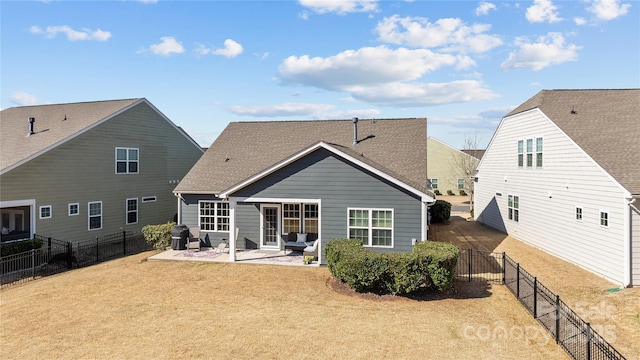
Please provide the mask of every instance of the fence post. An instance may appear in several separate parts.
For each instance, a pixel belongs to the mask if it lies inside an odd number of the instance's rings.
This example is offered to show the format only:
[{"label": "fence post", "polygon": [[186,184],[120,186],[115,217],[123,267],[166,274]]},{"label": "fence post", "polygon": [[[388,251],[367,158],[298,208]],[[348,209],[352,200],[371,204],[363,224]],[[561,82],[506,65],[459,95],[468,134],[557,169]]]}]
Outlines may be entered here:
[{"label": "fence post", "polygon": [[516,285],[517,283],[516,291],[516,295],[519,300],[520,298],[520,266],[518,262],[517,264],[517,280]]},{"label": "fence post", "polygon": [[72,244],[71,242],[67,242],[67,269],[72,269]]},{"label": "fence post", "polygon": [[48,237],[47,250],[47,259],[50,259],[51,257],[51,251],[52,243],[51,245],[52,239],[51,237]]},{"label": "fence post", "polygon": [[534,295],[533,302],[534,302],[533,307],[533,315],[534,319],[536,319],[538,318],[537,313],[537,291],[538,293],[537,284],[537,277],[534,277],[534,292],[533,297]]},{"label": "fence post", "polygon": [[559,342],[560,332],[560,296],[556,294],[556,312],[555,316],[556,328],[555,336],[556,344],[560,343]]},{"label": "fence post", "polygon": [[468,281],[471,282],[472,280],[472,250],[470,247],[468,250]]},{"label": "fence post", "polygon": [[35,249],[31,249],[31,253],[32,269],[32,279],[35,279]]},{"label": "fence post", "polygon": [[127,239],[126,235],[126,231],[123,231],[123,255],[126,255],[127,253],[126,243]]},{"label": "fence post", "polygon": [[502,269],[503,267],[502,276],[502,284],[505,284],[506,282],[506,252],[502,252]]},{"label": "fence post", "polygon": [[587,337],[586,352],[586,358],[587,360],[591,360],[591,340],[592,336],[591,327],[589,322],[586,323],[587,329],[586,328],[587,333]]}]

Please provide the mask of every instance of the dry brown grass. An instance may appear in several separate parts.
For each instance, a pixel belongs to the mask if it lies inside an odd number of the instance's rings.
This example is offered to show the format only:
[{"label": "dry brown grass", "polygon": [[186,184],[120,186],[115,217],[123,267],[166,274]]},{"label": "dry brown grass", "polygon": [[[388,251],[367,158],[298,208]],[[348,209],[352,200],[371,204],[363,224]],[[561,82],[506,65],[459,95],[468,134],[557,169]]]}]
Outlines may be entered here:
[{"label": "dry brown grass", "polygon": [[357,358],[423,359],[427,358],[458,359],[496,358],[505,359],[536,359],[565,358],[564,354],[502,285],[476,287],[458,283],[455,291],[427,302],[395,297],[360,296],[335,283],[326,268],[217,263],[149,262],[144,260],[152,253],[145,253],[69,272],[0,291],[0,359],[146,359],[211,358],[222,359],[255,358],[262,359]]},{"label": "dry brown grass", "polygon": [[587,321],[608,341],[619,351],[629,359],[640,359],[640,288],[629,288],[614,292],[607,291],[619,286],[577,266],[553,256],[527,244],[474,222],[468,222],[457,216],[453,216],[448,224],[434,225],[437,241],[450,242],[460,247],[501,252],[505,252],[548,288],[555,293]]}]

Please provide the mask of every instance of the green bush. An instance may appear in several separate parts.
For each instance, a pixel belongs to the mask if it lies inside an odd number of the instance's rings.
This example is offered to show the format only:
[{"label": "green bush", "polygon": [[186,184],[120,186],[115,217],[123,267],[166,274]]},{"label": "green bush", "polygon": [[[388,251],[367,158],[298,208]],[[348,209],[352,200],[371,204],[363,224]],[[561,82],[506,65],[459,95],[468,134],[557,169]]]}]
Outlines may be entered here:
[{"label": "green bush", "polygon": [[431,223],[440,223],[449,220],[451,211],[451,204],[444,200],[436,200],[435,204],[429,207],[429,211],[431,215]]},{"label": "green bush", "polygon": [[443,291],[449,288],[453,282],[459,249],[450,244],[427,242],[421,242],[416,245],[412,253],[377,253],[362,247],[360,240],[346,239],[333,239],[326,246],[326,252],[328,268],[334,277],[359,292],[372,292],[382,294],[408,294],[424,289]]},{"label": "green bush", "polygon": [[441,192],[437,189],[435,189],[434,192],[435,195],[441,195]]},{"label": "green bush", "polygon": [[447,194],[450,195],[455,195],[455,193],[451,190],[447,190]]},{"label": "green bush", "polygon": [[469,195],[464,191],[466,190],[459,190],[460,197],[461,196],[465,196]]},{"label": "green bush", "polygon": [[17,241],[9,243],[4,243],[0,244],[0,256],[4,257],[11,255],[25,252],[29,251],[33,249],[37,249],[41,248],[43,244],[43,240],[39,239],[29,239],[27,240]]},{"label": "green bush", "polygon": [[163,250],[170,246],[171,242],[171,236],[172,227],[176,224],[173,222],[169,222],[165,224],[153,225],[146,225],[142,228],[142,232],[147,243],[147,244],[152,245],[155,249],[159,249]]}]

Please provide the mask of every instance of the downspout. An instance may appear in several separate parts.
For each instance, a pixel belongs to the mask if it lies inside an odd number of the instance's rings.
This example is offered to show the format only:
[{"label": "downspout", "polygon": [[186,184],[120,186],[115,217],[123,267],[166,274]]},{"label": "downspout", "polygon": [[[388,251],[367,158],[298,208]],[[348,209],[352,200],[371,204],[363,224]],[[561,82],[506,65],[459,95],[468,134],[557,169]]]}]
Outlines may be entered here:
[{"label": "downspout", "polygon": [[186,200],[182,197],[181,193],[174,193],[174,196],[176,196],[178,203],[177,224],[178,222],[178,224],[182,223],[182,214],[181,207],[182,209],[181,202]]},{"label": "downspout", "polygon": [[634,285],[631,280],[632,270],[632,214],[631,210],[632,206],[638,212],[638,208],[635,204],[640,195],[635,194],[625,197],[627,201],[624,211],[627,222],[627,226],[625,226],[624,231],[626,243],[624,247],[624,256],[625,260],[624,267],[624,287],[630,287]]}]

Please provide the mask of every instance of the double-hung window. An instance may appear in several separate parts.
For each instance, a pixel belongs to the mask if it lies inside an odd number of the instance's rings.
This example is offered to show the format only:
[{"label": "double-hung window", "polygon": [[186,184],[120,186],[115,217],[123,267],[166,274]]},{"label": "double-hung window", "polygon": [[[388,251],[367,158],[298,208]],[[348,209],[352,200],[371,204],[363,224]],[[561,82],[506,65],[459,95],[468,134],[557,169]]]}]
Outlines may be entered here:
[{"label": "double-hung window", "polygon": [[199,201],[199,225],[201,230],[210,231],[229,231],[229,221],[230,217],[229,206],[228,202],[212,201]]},{"label": "double-hung window", "polygon": [[517,146],[518,154],[518,167],[523,167],[524,165],[524,141],[522,140],[518,140]]},{"label": "double-hung window", "polygon": [[393,247],[393,209],[348,209],[348,238],[361,240],[364,246],[377,247]]},{"label": "double-hung window", "polygon": [[576,207],[575,217],[576,221],[581,222],[583,221],[583,211],[582,207]]},{"label": "double-hung window", "polygon": [[605,227],[609,227],[609,213],[606,211],[600,211],[600,226]]},{"label": "double-hung window", "polygon": [[543,165],[543,139],[542,137],[538,137],[537,139],[536,137],[536,167],[542,167]]},{"label": "double-hung window", "polygon": [[101,200],[96,202],[88,202],[88,226],[89,230],[96,230],[102,228],[102,204]]},{"label": "double-hung window", "polygon": [[465,188],[465,179],[463,178],[458,178],[457,181],[457,186],[458,190],[464,190]]},{"label": "double-hung window", "polygon": [[431,187],[432,190],[437,190],[438,188],[438,179],[436,178],[431,178],[429,180]]},{"label": "double-hung window", "polygon": [[122,148],[118,147],[115,149],[116,153],[116,174],[137,174],[139,171],[139,148]]},{"label": "double-hung window", "polygon": [[519,196],[512,195],[508,195],[508,219],[517,222],[519,222]]},{"label": "double-hung window", "polygon": [[128,198],[130,199],[126,199],[126,223],[129,224],[134,224],[138,222],[138,199],[136,198]]},{"label": "double-hung window", "polygon": [[291,232],[300,232],[300,204],[289,203],[285,203],[283,206],[283,233],[287,234]]},{"label": "double-hung window", "polygon": [[527,167],[533,167],[533,139],[527,139],[526,141],[527,161]]},{"label": "double-hung window", "polygon": [[318,233],[318,221],[319,217],[318,204],[304,204],[304,232],[309,233]]}]

